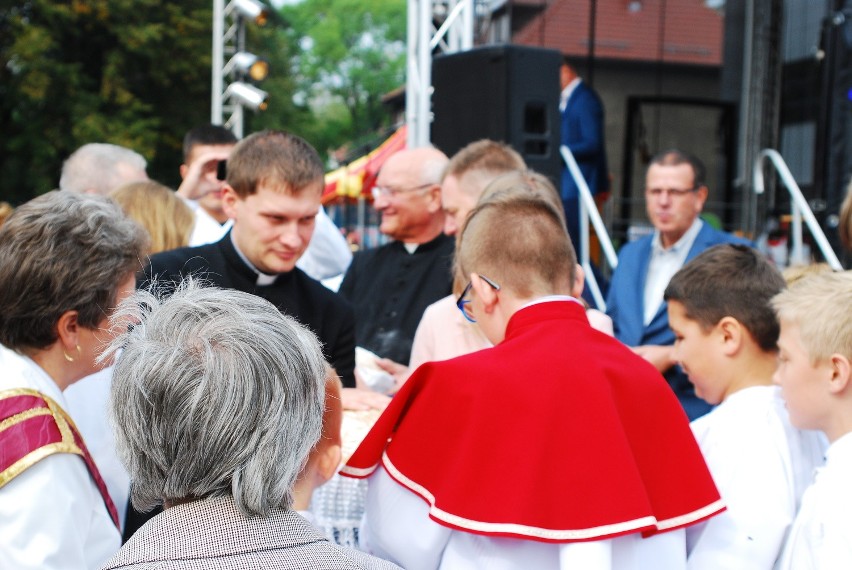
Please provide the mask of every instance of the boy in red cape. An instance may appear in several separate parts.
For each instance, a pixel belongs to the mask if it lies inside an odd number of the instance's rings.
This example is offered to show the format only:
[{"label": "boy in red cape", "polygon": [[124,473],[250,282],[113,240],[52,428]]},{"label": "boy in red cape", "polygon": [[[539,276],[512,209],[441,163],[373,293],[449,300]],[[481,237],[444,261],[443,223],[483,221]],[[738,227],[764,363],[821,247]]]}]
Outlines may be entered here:
[{"label": "boy in red cape", "polygon": [[345,475],[371,478],[361,539],[369,551],[409,569],[494,568],[685,569],[684,527],[719,513],[724,508],[678,401],[657,370],[620,343],[590,327],[581,303],[571,295],[576,263],[575,251],[555,209],[529,187],[549,184],[542,176],[514,172],[497,179],[488,195],[470,214],[457,247],[457,269],[470,280],[459,300],[459,308],[483,330],[495,347],[447,361],[423,364],[410,378],[343,469]]}]

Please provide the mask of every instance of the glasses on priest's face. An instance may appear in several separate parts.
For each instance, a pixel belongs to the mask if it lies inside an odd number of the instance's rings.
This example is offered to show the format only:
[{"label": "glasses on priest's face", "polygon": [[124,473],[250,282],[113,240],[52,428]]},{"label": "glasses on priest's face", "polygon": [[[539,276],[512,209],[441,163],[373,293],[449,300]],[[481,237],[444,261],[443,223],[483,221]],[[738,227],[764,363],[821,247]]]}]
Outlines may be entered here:
[{"label": "glasses on priest's face", "polygon": [[[470,307],[471,299],[466,299],[472,288],[472,282],[469,281],[458,298],[456,304],[458,308],[462,313],[466,320],[472,323],[477,322],[473,315],[471,305]],[[502,288],[492,280],[481,274],[477,276],[481,279],[496,291],[498,291]]]},{"label": "glasses on priest's face", "polygon": [[426,183],[413,187],[401,189],[378,186],[373,186],[372,193],[374,199],[380,199],[391,200],[399,195],[424,190],[437,185],[436,183]]}]

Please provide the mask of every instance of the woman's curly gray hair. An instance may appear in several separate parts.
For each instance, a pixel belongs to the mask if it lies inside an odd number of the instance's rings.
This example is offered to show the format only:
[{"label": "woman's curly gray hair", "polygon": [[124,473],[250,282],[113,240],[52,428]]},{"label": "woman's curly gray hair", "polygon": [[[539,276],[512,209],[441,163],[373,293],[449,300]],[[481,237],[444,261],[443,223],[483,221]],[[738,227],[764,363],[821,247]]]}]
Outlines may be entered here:
[{"label": "woman's curly gray hair", "polygon": [[273,508],[290,506],[290,490],[308,454],[320,436],[324,395],[325,363],[316,336],[262,298],[239,291],[200,286],[196,281],[181,282],[174,294],[163,301],[147,291],[139,291],[119,307],[112,324],[129,331],[117,337],[103,358],[120,351],[114,370],[110,400],[110,413],[119,453],[133,481],[132,500],[137,509],[146,510],[163,501],[171,503],[210,497],[232,496],[244,515],[265,515]]}]

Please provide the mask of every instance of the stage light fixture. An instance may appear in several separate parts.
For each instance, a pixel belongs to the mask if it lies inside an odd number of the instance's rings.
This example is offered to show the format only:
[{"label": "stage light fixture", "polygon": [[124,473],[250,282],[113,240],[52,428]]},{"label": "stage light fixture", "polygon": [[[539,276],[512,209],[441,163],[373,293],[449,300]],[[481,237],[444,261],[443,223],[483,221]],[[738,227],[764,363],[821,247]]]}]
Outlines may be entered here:
[{"label": "stage light fixture", "polygon": [[262,3],[256,0],[232,0],[225,9],[226,14],[235,11],[241,16],[246,19],[254,21],[257,25],[262,26],[267,23],[269,16],[269,8]]},{"label": "stage light fixture", "polygon": [[224,96],[229,97],[239,104],[254,110],[265,110],[267,106],[268,93],[252,85],[241,82],[236,82],[230,84],[225,91]]},{"label": "stage light fixture", "polygon": [[254,81],[262,81],[269,75],[269,66],[268,62],[249,52],[237,52],[224,67],[223,72],[226,75],[235,70],[246,75]]}]

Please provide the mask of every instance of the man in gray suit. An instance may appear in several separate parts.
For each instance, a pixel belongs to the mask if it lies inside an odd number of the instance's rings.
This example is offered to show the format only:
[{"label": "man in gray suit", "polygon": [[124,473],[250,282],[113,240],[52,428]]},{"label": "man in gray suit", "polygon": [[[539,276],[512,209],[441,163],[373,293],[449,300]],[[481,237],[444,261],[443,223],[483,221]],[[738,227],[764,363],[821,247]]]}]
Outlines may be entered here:
[{"label": "man in gray suit", "polygon": [[394,569],[398,566],[332,543],[291,508],[293,485],[309,453],[321,435],[326,367],[316,336],[262,298],[241,291],[200,287],[191,281],[182,283],[171,297],[163,301],[142,290],[120,308],[113,325],[128,331],[110,347],[112,353],[122,350],[114,370],[110,414],[115,426],[117,446],[134,483],[130,494],[135,507],[143,511],[161,503],[166,508],[137,531],[104,568],[218,569],[261,568]]}]

